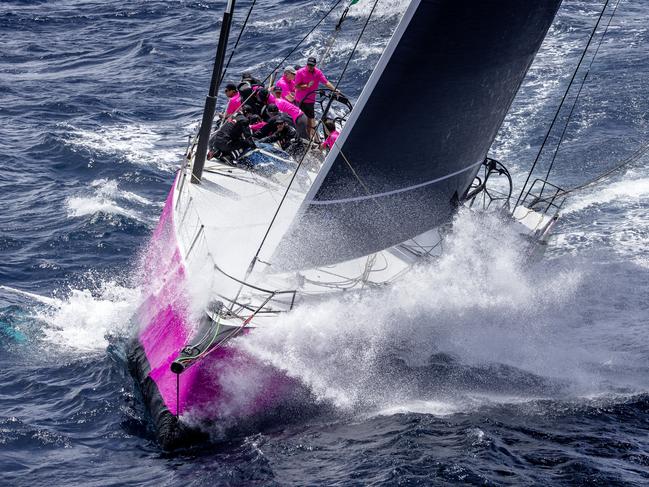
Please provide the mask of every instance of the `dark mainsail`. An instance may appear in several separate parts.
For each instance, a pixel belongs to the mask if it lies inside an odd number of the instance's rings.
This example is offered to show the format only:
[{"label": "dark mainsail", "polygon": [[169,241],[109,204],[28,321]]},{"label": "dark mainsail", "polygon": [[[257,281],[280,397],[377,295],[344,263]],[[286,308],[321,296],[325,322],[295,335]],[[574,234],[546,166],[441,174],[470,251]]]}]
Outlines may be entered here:
[{"label": "dark mainsail", "polygon": [[275,250],[272,261],[279,266],[293,269],[327,265],[376,252],[449,221],[457,204],[473,180],[555,15],[562,0],[413,0],[373,72],[340,136],[290,227]]}]

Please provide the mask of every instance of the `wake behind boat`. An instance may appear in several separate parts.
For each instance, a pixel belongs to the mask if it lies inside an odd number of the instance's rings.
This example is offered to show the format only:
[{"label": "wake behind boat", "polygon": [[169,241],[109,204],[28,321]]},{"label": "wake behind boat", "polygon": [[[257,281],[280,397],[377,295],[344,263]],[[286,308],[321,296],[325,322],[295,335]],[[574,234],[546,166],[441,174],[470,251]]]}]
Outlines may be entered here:
[{"label": "wake behind boat", "polygon": [[[533,2],[498,0],[477,3],[467,0],[413,0],[408,7],[349,115],[342,118],[342,131],[323,161],[307,150],[294,157],[270,146],[253,150],[237,160],[207,159],[219,84],[221,80],[234,1],[226,7],[212,81],[199,134],[189,147],[142,262],[146,298],[137,313],[138,333],[130,353],[130,362],[156,426],[160,443],[169,449],[185,441],[190,430],[187,425],[215,421],[227,414],[254,415],[280,403],[295,384],[279,371],[263,376],[244,402],[234,396],[233,383],[245,376],[254,360],[227,343],[260,327],[270,327],[286,313],[315,300],[334,299],[339,293],[390,285],[418,264],[441,254],[444,235],[459,206],[496,206],[508,211],[521,233],[538,242],[545,241],[561,204],[559,187],[542,197],[550,184],[539,179],[514,207],[510,206],[511,178],[503,166],[486,155],[559,6],[560,0]],[[405,85],[422,87],[408,104],[397,96]],[[321,121],[332,113],[335,96],[324,102]],[[498,178],[505,181],[490,191],[487,185]]]}]

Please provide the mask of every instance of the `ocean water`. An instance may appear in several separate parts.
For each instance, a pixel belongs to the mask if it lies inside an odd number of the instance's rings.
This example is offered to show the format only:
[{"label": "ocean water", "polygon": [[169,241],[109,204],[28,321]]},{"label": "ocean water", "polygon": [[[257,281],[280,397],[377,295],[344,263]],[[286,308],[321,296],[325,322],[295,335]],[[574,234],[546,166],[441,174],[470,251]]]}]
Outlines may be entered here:
[{"label": "ocean water", "polygon": [[[184,1],[10,0],[0,3],[0,325],[0,485],[447,485],[649,485],[649,180],[647,155],[602,183],[570,197],[543,260],[529,262],[512,227],[494,217],[459,213],[443,259],[415,272],[390,289],[305,307],[268,330],[235,344],[304,383],[305,398],[256,422],[237,421],[212,430],[212,442],[172,454],[160,450],[125,362],[125,344],[134,331],[129,319],[141,299],[134,269],[154,227],[190,134],[195,131],[206,94],[224,1]],[[593,178],[636,150],[649,139],[649,5],[643,0],[622,0],[586,82],[550,179],[567,188]],[[490,152],[510,168],[519,190],[604,2],[589,0],[566,0]],[[259,0],[226,78],[236,79],[244,69],[265,75],[328,8],[329,2]],[[381,0],[341,88],[356,97],[407,4],[406,0]],[[335,80],[372,5],[363,0],[354,6],[323,67]],[[319,27],[290,61],[324,53],[336,18]],[[232,32],[236,35],[250,3],[241,1]]]}]

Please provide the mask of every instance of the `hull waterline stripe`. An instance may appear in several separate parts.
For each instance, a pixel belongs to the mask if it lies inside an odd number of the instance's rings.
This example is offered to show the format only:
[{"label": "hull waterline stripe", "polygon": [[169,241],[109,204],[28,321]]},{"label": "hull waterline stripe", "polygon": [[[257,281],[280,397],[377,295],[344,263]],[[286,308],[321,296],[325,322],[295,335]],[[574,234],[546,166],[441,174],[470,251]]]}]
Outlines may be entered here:
[{"label": "hull waterline stripe", "polygon": [[308,204],[315,205],[324,205],[335,204],[359,201],[386,196],[402,193],[440,182],[467,171],[482,163],[481,161],[439,178],[415,185],[395,190],[363,196],[332,200],[311,200]]}]

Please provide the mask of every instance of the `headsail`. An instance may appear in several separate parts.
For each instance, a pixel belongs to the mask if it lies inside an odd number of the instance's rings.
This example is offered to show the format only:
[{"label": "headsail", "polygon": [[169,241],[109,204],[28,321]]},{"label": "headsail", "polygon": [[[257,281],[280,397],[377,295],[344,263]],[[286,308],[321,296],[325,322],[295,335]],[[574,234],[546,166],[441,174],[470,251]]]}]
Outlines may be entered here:
[{"label": "headsail", "polygon": [[369,254],[406,240],[451,219],[455,204],[463,195],[476,174],[555,15],[562,0],[413,0],[375,68],[339,138],[286,234],[282,238],[270,260],[282,268],[302,268],[326,265]]}]

